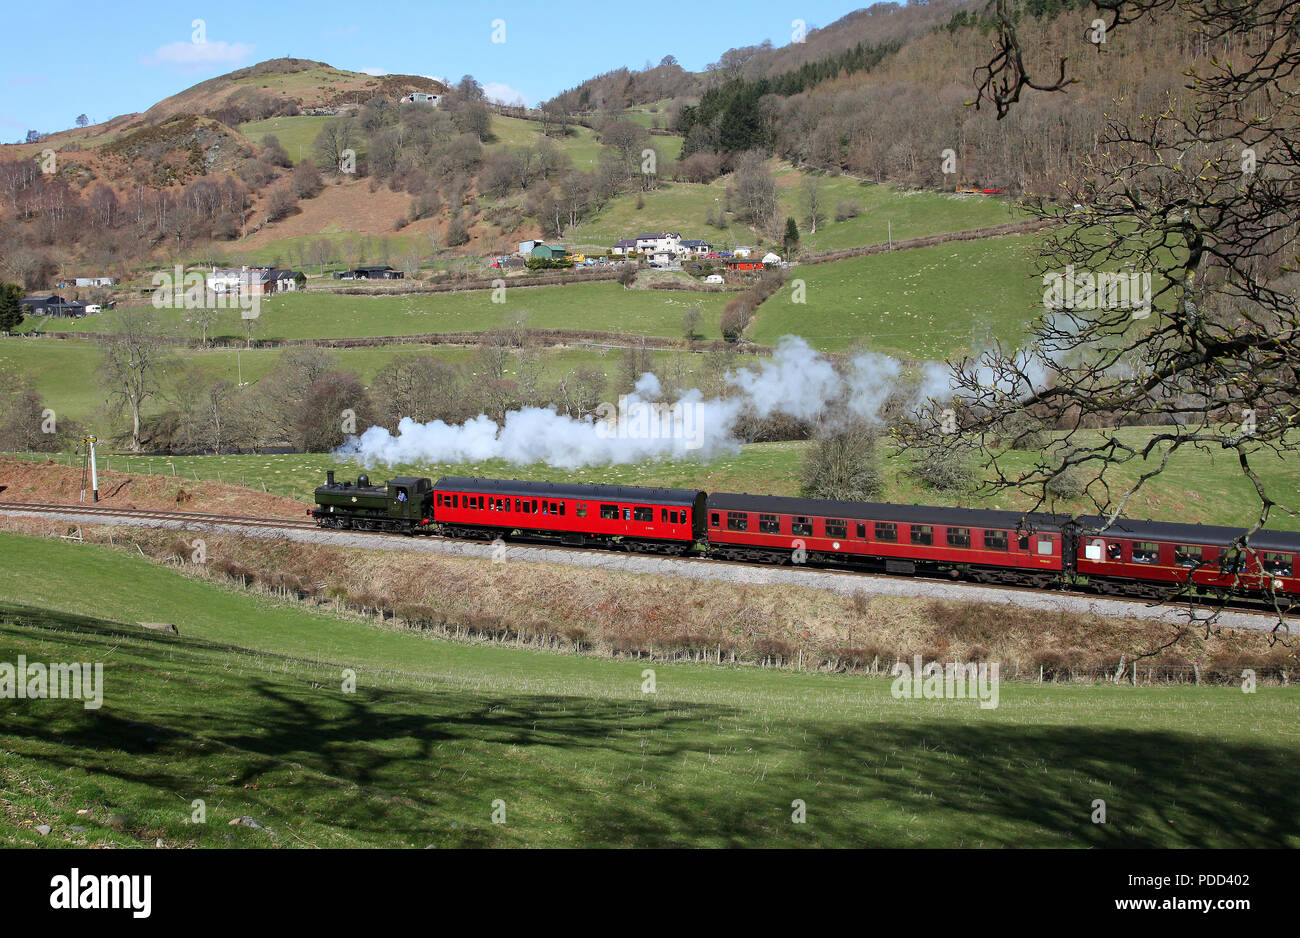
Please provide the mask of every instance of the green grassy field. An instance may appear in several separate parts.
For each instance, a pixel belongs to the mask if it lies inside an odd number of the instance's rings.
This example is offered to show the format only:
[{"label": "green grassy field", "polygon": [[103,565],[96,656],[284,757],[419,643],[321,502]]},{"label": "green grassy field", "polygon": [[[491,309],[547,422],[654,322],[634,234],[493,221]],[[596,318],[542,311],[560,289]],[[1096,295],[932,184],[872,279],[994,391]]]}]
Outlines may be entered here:
[{"label": "green grassy field", "polygon": [[277,117],[245,123],[238,126],[238,131],[259,147],[266,135],[276,136],[294,164],[304,159],[314,159],[314,143],[325,124],[336,118],[322,115],[298,115]]},{"label": "green grassy field", "polygon": [[[0,534],[0,661],[104,662],[103,707],[87,711],[78,701],[7,700],[0,735],[0,841],[10,845],[165,844],[216,847],[471,846],[1296,847],[1294,765],[1300,754],[1292,720],[1300,693],[1296,688],[1132,687],[1003,683],[997,709],[981,709],[974,700],[895,700],[889,679],[657,663],[655,695],[641,693],[644,664],[448,642],[267,601],[103,547]],[[147,633],[126,624],[140,620],[175,622],[179,636]],[[1094,799],[1107,802],[1107,824],[1091,823]],[[188,823],[196,798],[206,803],[205,824]],[[228,824],[249,815],[273,832]],[[805,824],[792,821],[795,800],[805,803]],[[355,691],[344,690],[345,671],[355,672]]]},{"label": "green grassy field", "polygon": [[[697,305],[701,308],[700,334],[717,338],[720,313],[729,295],[716,293],[652,290],[626,290],[612,281],[557,286],[507,289],[504,303],[494,303],[492,290],[389,296],[373,296],[314,293],[277,295],[264,300],[252,334],[258,338],[318,338],[409,335],[430,333],[490,330],[517,316],[525,316],[530,328],[613,331],[629,335],[681,337],[683,313]],[[222,310],[208,335],[244,336],[244,325],[238,308]],[[52,328],[64,331],[104,332],[111,314],[96,314],[76,320],[61,320]],[[185,310],[162,310],[160,316],[177,331],[185,332]]]},{"label": "green grassy field", "polygon": [[[712,463],[659,461],[568,470],[539,465],[516,466],[497,459],[473,464],[423,463],[376,467],[371,474],[428,476],[463,475],[543,481],[565,481],[790,495],[799,495],[802,460],[808,444],[800,442],[746,444],[737,455],[717,458]],[[1167,469],[1134,496],[1127,511],[1128,516],[1196,523],[1242,525],[1252,520],[1259,508],[1252,485],[1241,474],[1233,454],[1184,451],[1170,459]],[[171,474],[200,479],[220,479],[306,500],[329,468],[355,473],[355,463],[341,463],[329,454],[150,457],[101,456],[101,468]],[[886,446],[881,457],[885,485],[880,501],[1020,510],[1033,506],[1031,497],[1020,493],[950,495],[925,489],[908,472],[910,457],[896,455]],[[1300,490],[1300,461],[1256,454],[1251,465],[1276,498]],[[1108,476],[1116,493],[1121,485],[1131,484],[1149,463],[1115,467]],[[1008,473],[1031,467],[1035,453],[1013,452],[1004,457]],[[1127,428],[1112,432],[1132,446],[1150,437],[1149,428]],[[1275,511],[1269,526],[1281,530],[1300,530],[1300,520]],[[1091,511],[1091,503],[1082,497],[1058,502],[1056,508],[1068,512]],[[70,465],[80,463],[66,455],[57,458]]]},{"label": "green grassy field", "polygon": [[[1015,236],[952,243],[791,269],[787,287],[762,305],[746,334],[757,343],[770,344],[789,332],[798,333],[819,349],[838,352],[856,344],[906,359],[935,360],[970,349],[984,350],[996,339],[1013,348],[1024,340],[1028,323],[1042,311],[1042,282],[1032,278],[1029,254],[1034,238]],[[806,283],[806,303],[793,303],[795,279]]]},{"label": "green grassy field", "polygon": [[[865,183],[846,177],[818,176],[828,215],[814,236],[807,231],[805,199],[801,186],[804,173],[775,162],[771,163],[778,186],[779,215],[796,217],[802,236],[801,247],[806,252],[826,251],[948,232],[1023,220],[1026,216],[1005,200],[947,193],[899,190],[893,187]],[[723,177],[711,184],[671,182],[643,195],[644,208],[636,209],[637,194],[619,196],[598,214],[566,233],[566,241],[578,246],[612,246],[617,239],[651,231],[677,231],[684,237],[704,239],[721,248],[759,244],[753,229],[734,221],[722,230],[706,225],[706,214],[724,202],[729,177]],[[851,199],[861,205],[859,216],[836,223],[833,215],[838,199]]]},{"label": "green grassy field", "polygon": [[[0,338],[0,369],[13,369],[33,376],[45,404],[61,416],[84,423],[96,416],[105,399],[95,377],[102,355],[92,342],[9,339]],[[283,350],[222,348],[202,350],[188,349],[175,352],[179,362],[200,365],[210,376],[236,383],[257,381],[273,368]],[[445,362],[472,362],[477,350],[465,347],[406,344],[329,350],[341,368],[356,372],[368,385],[380,369],[399,356],[428,353]],[[578,368],[596,369],[612,379],[620,373],[622,351],[587,347],[547,348],[540,350],[541,379],[544,386]],[[684,351],[664,350],[649,353],[659,374],[677,370],[693,378],[704,365],[702,358]],[[166,403],[154,400],[145,410],[154,413]]]},{"label": "green grassy field", "polygon": [[[569,156],[576,170],[588,172],[597,167],[601,145],[594,131],[588,128],[576,125],[570,128],[570,133],[562,138],[555,137],[549,138],[559,151]],[[544,136],[539,122],[493,114],[491,118],[490,131],[496,139],[489,149],[502,146],[514,148],[536,145]]]}]

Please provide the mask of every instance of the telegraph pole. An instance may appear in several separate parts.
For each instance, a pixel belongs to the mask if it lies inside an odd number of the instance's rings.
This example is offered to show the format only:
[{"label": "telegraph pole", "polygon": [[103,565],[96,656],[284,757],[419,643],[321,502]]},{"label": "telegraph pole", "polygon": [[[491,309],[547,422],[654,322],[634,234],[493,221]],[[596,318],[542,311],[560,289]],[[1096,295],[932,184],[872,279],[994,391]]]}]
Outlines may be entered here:
[{"label": "telegraph pole", "polygon": [[99,496],[95,449],[96,438],[92,435],[84,438],[86,449],[84,454],[81,486],[80,501],[84,503],[86,499],[87,477],[88,475],[94,503],[99,502]]}]

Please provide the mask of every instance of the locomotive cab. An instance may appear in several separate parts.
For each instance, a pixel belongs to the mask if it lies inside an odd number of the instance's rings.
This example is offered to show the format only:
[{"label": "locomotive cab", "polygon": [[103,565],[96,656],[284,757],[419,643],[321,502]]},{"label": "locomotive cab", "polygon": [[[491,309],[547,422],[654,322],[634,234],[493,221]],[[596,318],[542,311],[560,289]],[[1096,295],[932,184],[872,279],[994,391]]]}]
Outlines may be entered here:
[{"label": "locomotive cab", "polygon": [[419,525],[423,519],[432,518],[432,484],[429,478],[395,477],[387,482],[388,496],[388,513],[390,518],[409,521]]}]

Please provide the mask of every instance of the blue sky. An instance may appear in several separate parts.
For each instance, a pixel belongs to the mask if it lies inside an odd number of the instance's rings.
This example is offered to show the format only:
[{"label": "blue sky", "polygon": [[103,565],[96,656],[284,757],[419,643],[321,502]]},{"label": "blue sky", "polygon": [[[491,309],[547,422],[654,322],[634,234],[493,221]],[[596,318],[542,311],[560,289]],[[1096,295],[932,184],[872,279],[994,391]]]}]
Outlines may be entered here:
[{"label": "blue sky", "polygon": [[[418,74],[457,79],[468,72],[498,96],[512,101],[518,95],[531,105],[596,74],[623,66],[638,68],[672,53],[686,69],[701,70],[728,48],[770,40],[778,46],[788,43],[796,18],[813,27],[824,26],[866,3],[793,0],[735,3],[677,2],[565,4],[544,0],[528,2],[343,2],[339,0],[281,3],[223,0],[219,3],[129,2],[122,4],[73,0],[54,6],[30,2],[9,4],[6,35],[26,37],[27,42],[10,42],[0,64],[0,142],[21,140],[29,128],[49,132],[70,128],[82,112],[94,122],[140,110],[199,81],[266,59],[287,56],[317,60],[350,70]],[[505,43],[493,43],[493,20],[504,20]],[[194,20],[202,20],[205,43],[194,43]]]}]

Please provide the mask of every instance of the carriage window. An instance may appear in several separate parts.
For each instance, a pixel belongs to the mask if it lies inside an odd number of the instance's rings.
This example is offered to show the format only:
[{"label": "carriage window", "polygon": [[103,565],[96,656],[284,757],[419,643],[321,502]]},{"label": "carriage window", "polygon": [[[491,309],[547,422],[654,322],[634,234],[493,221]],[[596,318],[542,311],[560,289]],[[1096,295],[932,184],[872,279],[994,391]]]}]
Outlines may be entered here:
[{"label": "carriage window", "polygon": [[1153,564],[1158,562],[1158,544],[1151,542],[1134,542],[1132,550],[1132,560],[1136,563]]},{"label": "carriage window", "polygon": [[813,532],[811,518],[803,516],[795,516],[792,520],[792,534],[796,536],[811,536]]},{"label": "carriage window", "polygon": [[825,519],[824,525],[826,536],[834,538],[843,538],[847,536],[847,522],[841,519]]},{"label": "carriage window", "polygon": [[779,516],[774,514],[759,514],[759,531],[763,533],[772,534],[780,534],[780,525]]},{"label": "carriage window", "polygon": [[1176,566],[1193,567],[1200,566],[1204,561],[1204,548],[1197,546],[1176,545],[1174,549],[1174,558]]},{"label": "carriage window", "polygon": [[1051,555],[1053,552],[1053,538],[1049,535],[1039,535],[1038,539],[1037,550],[1040,555]]},{"label": "carriage window", "polygon": [[1028,551],[1030,546],[1030,539],[1028,535],[1021,534],[1018,538],[1018,549],[1022,551]]},{"label": "carriage window", "polygon": [[897,524],[891,523],[877,522],[874,526],[876,541],[897,542],[898,538],[898,533]]},{"label": "carriage window", "polygon": [[623,520],[628,521],[632,519],[632,508],[623,507]]},{"label": "carriage window", "polygon": [[856,525],[856,537],[862,539],[866,539],[866,526],[863,522]]},{"label": "carriage window", "polygon": [[661,509],[661,523],[668,523],[668,509]]},{"label": "carriage window", "polygon": [[439,508],[443,506],[443,497],[440,491],[436,496],[436,504]]},{"label": "carriage window", "polygon": [[746,513],[742,512],[727,512],[727,529],[737,531],[746,531],[748,528],[748,517]]},{"label": "carriage window", "polygon": [[711,513],[711,525],[714,527],[718,527],[720,523],[719,517],[719,513]]},{"label": "carriage window", "polygon": [[1276,577],[1291,577],[1294,569],[1292,555],[1283,553],[1262,553],[1261,558],[1261,565],[1263,570],[1270,575]]},{"label": "carriage window", "polygon": [[649,507],[638,507],[633,509],[634,520],[641,522],[653,522],[653,509]]},{"label": "carriage window", "polygon": [[459,507],[458,503],[459,499],[458,494],[452,494],[452,507],[455,508]]},{"label": "carriage window", "polygon": [[947,542],[949,546],[964,548],[970,547],[970,529],[962,528],[949,528],[947,531]]},{"label": "carriage window", "polygon": [[551,503],[544,501],[542,503],[542,514],[550,514]]},{"label": "carriage window", "polygon": [[997,530],[985,530],[983,534],[983,541],[985,549],[1000,551],[1007,551],[1009,548],[1009,543],[1008,532]]},{"label": "carriage window", "polygon": [[561,516],[564,516],[566,513],[566,503],[562,502],[558,504],[558,511]]},{"label": "carriage window", "polygon": [[1107,557],[1110,561],[1117,562],[1121,562],[1123,553],[1122,544],[1117,542],[1112,542],[1107,545],[1106,551]]},{"label": "carriage window", "polygon": [[912,544],[927,546],[933,544],[933,527],[926,525],[912,525],[910,528],[910,539]]},{"label": "carriage window", "polygon": [[618,520],[619,516],[619,510],[617,505],[607,504],[600,505],[600,518],[608,520]]},{"label": "carriage window", "polygon": [[579,503],[575,513],[577,517],[582,518],[587,517],[587,508],[585,503]]}]

